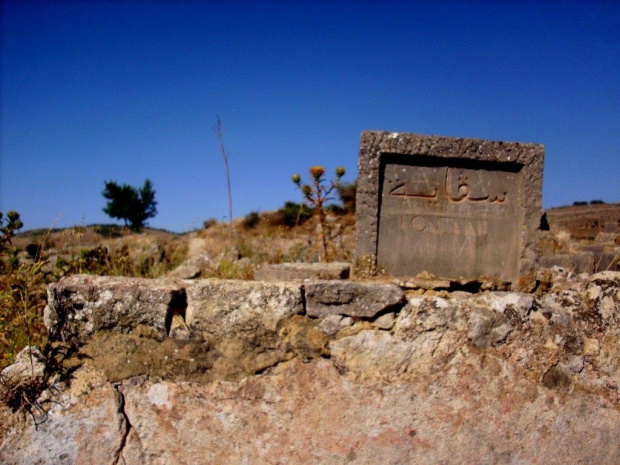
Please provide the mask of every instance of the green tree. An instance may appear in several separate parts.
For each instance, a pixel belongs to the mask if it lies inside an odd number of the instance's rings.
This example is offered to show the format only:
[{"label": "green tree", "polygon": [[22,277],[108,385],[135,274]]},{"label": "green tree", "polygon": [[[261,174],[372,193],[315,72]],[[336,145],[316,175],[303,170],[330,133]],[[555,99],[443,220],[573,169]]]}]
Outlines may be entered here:
[{"label": "green tree", "polygon": [[155,191],[150,180],[146,179],[144,184],[140,190],[126,184],[120,185],[113,181],[105,181],[105,190],[101,193],[108,201],[103,211],[112,218],[116,218],[124,220],[125,224],[135,231],[139,231],[145,226],[148,219],[154,217],[157,213],[155,197]]},{"label": "green tree", "polygon": [[[10,269],[15,268],[17,264],[17,257],[18,249],[12,247],[12,239],[14,236],[16,231],[23,227],[23,222],[21,221],[19,213],[15,211],[9,211],[4,219],[3,214],[4,213],[0,212],[0,273],[3,273],[7,268]],[[5,263],[5,257],[7,258]]]}]

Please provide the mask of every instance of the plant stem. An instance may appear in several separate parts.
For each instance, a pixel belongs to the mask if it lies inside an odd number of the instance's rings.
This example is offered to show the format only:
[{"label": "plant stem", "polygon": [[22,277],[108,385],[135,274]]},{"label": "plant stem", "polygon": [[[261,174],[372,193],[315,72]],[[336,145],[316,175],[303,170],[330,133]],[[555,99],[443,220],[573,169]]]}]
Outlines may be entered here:
[{"label": "plant stem", "polygon": [[230,174],[228,160],[228,154],[225,149],[223,142],[223,130],[220,118],[217,114],[217,122],[214,130],[216,134],[218,140],[219,146],[220,151],[224,161],[227,179],[228,200],[229,210],[230,238],[229,236],[229,248],[232,250],[234,232],[233,231],[232,203],[231,185],[230,178]]}]

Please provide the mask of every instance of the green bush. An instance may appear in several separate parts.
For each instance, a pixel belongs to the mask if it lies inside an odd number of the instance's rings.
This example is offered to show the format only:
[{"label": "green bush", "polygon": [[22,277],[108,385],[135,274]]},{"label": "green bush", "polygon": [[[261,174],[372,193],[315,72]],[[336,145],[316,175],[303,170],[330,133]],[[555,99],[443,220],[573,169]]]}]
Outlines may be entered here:
[{"label": "green bush", "polygon": [[122,236],[122,228],[117,225],[104,224],[106,225],[101,225],[95,228],[95,232],[96,232],[105,238],[116,238]]},{"label": "green bush", "polygon": [[245,229],[252,229],[256,227],[260,221],[260,217],[258,212],[254,211],[253,211],[244,217],[242,224]]},{"label": "green bush", "polygon": [[289,201],[287,201],[283,207],[277,211],[278,215],[276,221],[277,224],[283,225],[288,227],[292,227],[303,224],[306,221],[312,216],[313,210],[305,204],[301,204]]},{"label": "green bush", "polygon": [[356,200],[357,180],[352,183],[341,183],[337,185],[337,189],[339,198],[343,205],[346,212],[354,212],[356,207]]},{"label": "green bush", "polygon": [[12,246],[12,239],[16,230],[21,229],[23,225],[17,212],[9,211],[5,220],[0,211],[0,369],[6,365],[13,362],[16,354],[27,345],[36,345],[41,346],[45,343],[47,334],[43,322],[43,311],[46,301],[46,285],[53,279],[51,275],[42,271],[43,263],[40,256],[31,264],[20,264],[17,255],[18,249]]},{"label": "green bush", "polygon": [[216,225],[217,224],[217,220],[214,218],[209,218],[203,222],[203,225],[204,229],[208,229],[211,227]]},{"label": "green bush", "polygon": [[337,204],[330,204],[324,209],[329,212],[335,215],[342,216],[342,215],[346,214],[347,210],[343,207]]},{"label": "green bush", "polygon": [[26,246],[26,252],[31,259],[34,260],[38,260],[41,256],[43,249],[42,245],[37,243],[31,243]]}]

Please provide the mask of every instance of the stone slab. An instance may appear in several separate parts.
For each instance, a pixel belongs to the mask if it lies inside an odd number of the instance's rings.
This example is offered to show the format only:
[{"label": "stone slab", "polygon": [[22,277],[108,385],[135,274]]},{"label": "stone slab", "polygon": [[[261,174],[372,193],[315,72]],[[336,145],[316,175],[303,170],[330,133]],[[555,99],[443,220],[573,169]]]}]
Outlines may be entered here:
[{"label": "stone slab", "polygon": [[284,281],[293,280],[316,279],[326,280],[339,279],[348,279],[350,275],[350,269],[351,267],[349,263],[333,262],[331,263],[293,263],[273,264],[263,265],[257,268],[254,274],[256,281]]},{"label": "stone slab", "polygon": [[163,338],[168,334],[167,321],[178,306],[181,311],[185,304],[185,295],[183,287],[171,280],[83,275],[73,275],[48,286],[48,303],[44,313],[44,321],[52,340],[83,341],[97,331],[107,330],[127,333],[142,325],[150,327]]},{"label": "stone slab", "polygon": [[439,278],[464,279],[491,278],[513,283],[522,275],[533,269],[538,255],[544,149],[542,145],[503,142],[375,131],[364,131],[361,136],[357,198],[356,260],[368,257],[393,276],[414,276],[421,272],[430,272]]},{"label": "stone slab", "polygon": [[310,316],[317,317],[325,317],[329,315],[341,315],[371,318],[385,310],[403,303],[405,299],[404,292],[397,286],[393,284],[384,284],[338,281],[313,281],[305,284],[306,313]]},{"label": "stone slab", "polygon": [[187,296],[186,322],[190,329],[205,331],[222,337],[237,331],[255,331],[259,329],[276,330],[280,321],[303,312],[303,304],[301,284],[279,282],[275,283],[267,283],[252,281],[207,279],[194,281],[186,290]]},{"label": "stone slab", "polygon": [[564,268],[575,273],[588,273],[590,274],[594,272],[595,264],[594,255],[590,252],[581,252],[583,253],[569,254],[559,254],[541,257],[540,262],[543,267],[550,268],[557,266]]}]

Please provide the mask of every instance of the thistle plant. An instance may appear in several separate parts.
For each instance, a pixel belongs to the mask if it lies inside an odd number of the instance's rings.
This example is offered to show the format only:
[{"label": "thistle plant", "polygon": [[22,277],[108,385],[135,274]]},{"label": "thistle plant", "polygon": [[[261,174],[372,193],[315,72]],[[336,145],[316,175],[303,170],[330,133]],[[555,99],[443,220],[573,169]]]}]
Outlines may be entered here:
[{"label": "thistle plant", "polygon": [[318,233],[320,243],[324,252],[320,260],[328,262],[332,259],[329,250],[335,230],[334,226],[327,222],[326,214],[324,206],[329,201],[335,199],[330,195],[338,188],[341,179],[345,173],[344,167],[338,167],[335,172],[336,176],[334,180],[329,181],[324,178],[325,170],[323,166],[312,166],[309,171],[311,176],[311,183],[303,183],[300,175],[295,173],[292,177],[293,183],[297,185],[304,197],[304,200],[309,207],[313,208],[319,219],[320,229]]}]

